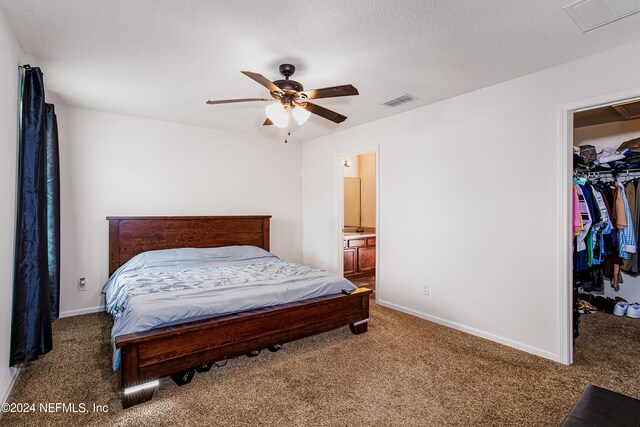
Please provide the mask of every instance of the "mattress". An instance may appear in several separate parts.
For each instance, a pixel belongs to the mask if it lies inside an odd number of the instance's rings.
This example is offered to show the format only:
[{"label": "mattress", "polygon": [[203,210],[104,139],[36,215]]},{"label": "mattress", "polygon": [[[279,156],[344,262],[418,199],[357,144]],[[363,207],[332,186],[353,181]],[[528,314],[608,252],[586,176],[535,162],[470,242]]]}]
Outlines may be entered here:
[{"label": "mattress", "polygon": [[[253,246],[230,246],[219,248],[187,248],[150,251],[137,255],[115,271],[104,287],[107,311],[115,318],[111,338],[114,345],[116,336],[192,321],[207,317],[220,316],[338,293],[343,290],[352,291],[357,287],[344,278],[322,270],[282,260],[269,252]],[[114,346],[113,369],[117,372],[120,362],[119,353]]]}]

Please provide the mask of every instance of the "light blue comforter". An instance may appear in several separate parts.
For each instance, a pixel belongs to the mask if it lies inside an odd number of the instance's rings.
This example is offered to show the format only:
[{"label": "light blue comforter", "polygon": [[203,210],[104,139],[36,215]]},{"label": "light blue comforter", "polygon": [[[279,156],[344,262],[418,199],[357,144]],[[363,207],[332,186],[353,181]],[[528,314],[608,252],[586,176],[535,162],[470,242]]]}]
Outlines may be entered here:
[{"label": "light blue comforter", "polygon": [[[104,286],[103,291],[106,295],[107,311],[115,317],[111,336],[113,345],[116,336],[184,322],[214,315],[223,315],[338,293],[342,290],[355,290],[355,285],[343,278],[325,271],[285,261],[262,249],[250,246],[229,246],[231,247],[196,249],[192,248],[151,251],[137,255],[118,269]],[[119,353],[114,346],[113,369],[117,371],[119,367]]]}]

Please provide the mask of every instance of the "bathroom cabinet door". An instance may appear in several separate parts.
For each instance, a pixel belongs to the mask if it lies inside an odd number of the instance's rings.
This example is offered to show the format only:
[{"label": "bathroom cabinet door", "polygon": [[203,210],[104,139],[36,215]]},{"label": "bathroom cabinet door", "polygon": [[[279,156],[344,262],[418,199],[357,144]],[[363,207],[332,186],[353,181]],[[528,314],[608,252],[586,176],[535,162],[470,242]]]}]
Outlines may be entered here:
[{"label": "bathroom cabinet door", "polygon": [[364,247],[358,248],[357,260],[358,266],[357,273],[367,273],[375,271],[375,264],[376,250],[375,246]]},{"label": "bathroom cabinet door", "polygon": [[343,270],[345,276],[356,273],[357,271],[357,248],[345,248],[344,251]]}]

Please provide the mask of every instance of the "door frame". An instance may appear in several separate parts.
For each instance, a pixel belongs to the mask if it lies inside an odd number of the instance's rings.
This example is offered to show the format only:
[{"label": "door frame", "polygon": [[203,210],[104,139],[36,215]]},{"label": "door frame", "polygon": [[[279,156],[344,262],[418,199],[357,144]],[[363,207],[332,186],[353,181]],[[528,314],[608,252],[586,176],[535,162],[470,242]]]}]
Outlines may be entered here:
[{"label": "door frame", "polygon": [[344,205],[344,168],[342,160],[346,157],[374,152],[376,155],[376,222],[376,261],[375,284],[376,288],[375,295],[376,303],[378,302],[380,285],[380,242],[381,240],[380,231],[380,147],[378,143],[376,145],[355,149],[337,154],[334,159],[335,169],[335,192],[336,196],[335,205],[335,213],[337,220],[337,225],[335,239],[337,251],[336,264],[336,273],[342,275],[343,273],[343,251]]},{"label": "door frame", "polygon": [[574,356],[573,324],[572,320],[573,264],[572,208],[573,144],[573,113],[623,102],[640,100],[640,87],[625,90],[593,97],[564,104],[558,107],[559,119],[559,158],[558,166],[560,173],[558,192],[561,215],[558,225],[560,267],[559,272],[559,350],[559,362],[568,365],[573,364]]}]

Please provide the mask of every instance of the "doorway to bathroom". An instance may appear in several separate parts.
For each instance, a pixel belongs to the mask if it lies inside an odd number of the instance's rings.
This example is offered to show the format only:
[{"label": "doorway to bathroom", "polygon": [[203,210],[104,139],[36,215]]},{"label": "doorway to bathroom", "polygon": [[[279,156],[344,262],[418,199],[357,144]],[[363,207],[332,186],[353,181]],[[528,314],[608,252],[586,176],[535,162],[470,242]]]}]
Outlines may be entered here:
[{"label": "doorway to bathroom", "polygon": [[378,237],[377,222],[378,205],[377,200],[377,151],[364,151],[341,157],[341,164],[343,183],[343,200],[341,236],[343,275],[359,287],[365,287],[373,290],[372,298],[376,296],[376,277]]}]

